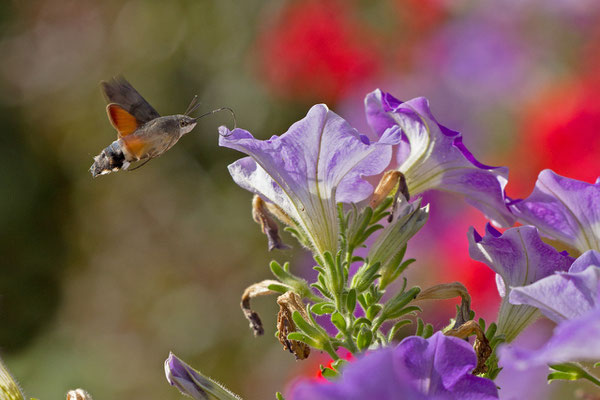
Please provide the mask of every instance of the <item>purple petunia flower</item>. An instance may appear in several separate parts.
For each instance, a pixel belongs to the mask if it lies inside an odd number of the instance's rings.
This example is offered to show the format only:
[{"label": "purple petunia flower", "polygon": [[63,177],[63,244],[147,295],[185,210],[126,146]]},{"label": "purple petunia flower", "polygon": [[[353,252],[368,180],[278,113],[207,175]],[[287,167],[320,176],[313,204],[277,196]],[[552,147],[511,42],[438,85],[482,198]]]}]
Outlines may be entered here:
[{"label": "purple petunia flower", "polygon": [[358,400],[369,399],[388,400],[401,398],[406,400],[443,399],[479,400],[498,399],[498,391],[493,381],[470,374],[477,364],[476,354],[468,343],[457,338],[444,336],[440,331],[428,339],[415,336],[404,339],[399,345],[378,350],[368,354],[346,366],[339,381],[331,383],[303,382],[292,389],[291,400]]},{"label": "purple petunia flower", "polygon": [[567,271],[573,262],[573,258],[556,250],[551,246],[542,241],[536,228],[531,226],[524,226],[509,229],[502,234],[487,224],[485,237],[481,237],[474,228],[470,228],[468,236],[469,242],[469,252],[472,259],[485,263],[497,273],[497,283],[499,294],[503,298],[498,318],[498,331],[506,336],[506,341],[511,341],[530,323],[537,317],[537,309],[528,305],[512,305],[508,301],[512,287],[528,285],[552,274],[557,271]]},{"label": "purple petunia flower", "polygon": [[247,131],[240,129],[229,130],[225,127],[220,127],[219,145],[239,150],[251,156],[239,160],[229,166],[229,171],[237,184],[279,207],[306,235],[312,247],[321,255],[326,251],[336,253],[338,237],[337,202],[360,202],[372,194],[373,186],[361,177],[380,174],[391,160],[391,147],[385,140],[397,137],[398,128],[393,128],[384,133],[379,143],[371,143],[366,137],[361,135],[344,120],[321,103],[312,107],[305,118],[293,124],[285,134],[265,140],[256,139]]},{"label": "purple petunia flower", "polygon": [[397,147],[391,166],[405,174],[410,196],[419,194],[431,189],[438,189],[463,195],[467,202],[480,210],[498,226],[512,226],[515,220],[507,206],[504,191],[507,181],[508,169],[504,167],[491,167],[478,162],[463,143],[461,134],[438,123],[431,112],[428,101],[424,98],[418,98],[405,102],[401,102],[389,94],[376,89],[366,97],[365,102],[367,119],[371,127],[377,135],[381,136],[392,127],[401,127],[402,133],[396,140]]},{"label": "purple petunia flower", "polygon": [[510,207],[520,222],[536,226],[544,236],[562,242],[568,247],[576,249],[582,253],[588,250],[600,251],[600,182],[592,184],[560,176],[550,170],[545,170],[540,173],[532,194],[527,199],[514,201]]},{"label": "purple petunia flower", "polygon": [[596,309],[600,309],[600,253],[593,251],[588,251],[573,263],[568,273],[559,273],[552,275],[526,286],[512,288],[509,300],[512,304],[526,304],[538,308],[547,317],[557,323],[572,319],[578,318]]},{"label": "purple petunia flower", "polygon": [[529,285],[512,289],[509,300],[512,304],[524,304],[538,308],[546,316],[559,324],[556,328],[551,339],[541,348],[536,350],[529,350],[511,346],[503,347],[500,352],[502,363],[510,363],[521,369],[543,364],[590,360],[595,361],[600,360],[600,252],[588,251],[576,260],[567,273],[559,273],[549,276]]}]

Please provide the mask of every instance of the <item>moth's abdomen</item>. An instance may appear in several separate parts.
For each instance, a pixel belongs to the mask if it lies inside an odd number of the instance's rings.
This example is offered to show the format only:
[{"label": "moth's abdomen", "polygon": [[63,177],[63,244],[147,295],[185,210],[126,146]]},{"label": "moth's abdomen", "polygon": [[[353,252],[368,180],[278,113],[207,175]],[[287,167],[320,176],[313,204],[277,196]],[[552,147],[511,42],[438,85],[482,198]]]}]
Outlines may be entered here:
[{"label": "moth's abdomen", "polygon": [[107,147],[98,155],[94,157],[94,162],[90,168],[90,171],[93,177],[110,173],[125,169],[129,166],[129,162],[126,161],[124,153],[118,140],[116,140]]}]

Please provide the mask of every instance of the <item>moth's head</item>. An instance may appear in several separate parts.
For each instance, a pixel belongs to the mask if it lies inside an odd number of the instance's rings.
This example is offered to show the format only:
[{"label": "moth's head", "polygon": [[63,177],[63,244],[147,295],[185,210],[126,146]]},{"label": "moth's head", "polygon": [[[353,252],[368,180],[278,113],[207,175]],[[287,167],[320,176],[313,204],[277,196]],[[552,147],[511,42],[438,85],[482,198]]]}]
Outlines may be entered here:
[{"label": "moth's head", "polygon": [[181,136],[191,131],[196,126],[197,122],[196,118],[193,118],[186,115],[177,115],[176,118],[178,126],[180,130],[180,136]]}]

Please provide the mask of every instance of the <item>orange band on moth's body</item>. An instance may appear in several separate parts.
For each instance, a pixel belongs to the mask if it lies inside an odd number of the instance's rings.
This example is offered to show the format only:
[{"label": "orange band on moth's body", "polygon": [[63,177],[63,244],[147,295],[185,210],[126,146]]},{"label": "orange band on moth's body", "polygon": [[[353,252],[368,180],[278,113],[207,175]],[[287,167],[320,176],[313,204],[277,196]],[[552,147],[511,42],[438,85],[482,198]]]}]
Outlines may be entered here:
[{"label": "orange band on moth's body", "polygon": [[142,140],[141,138],[130,135],[123,137],[120,139],[123,145],[124,150],[131,155],[133,159],[139,160],[143,158],[147,155],[147,147],[148,149],[147,143]]}]

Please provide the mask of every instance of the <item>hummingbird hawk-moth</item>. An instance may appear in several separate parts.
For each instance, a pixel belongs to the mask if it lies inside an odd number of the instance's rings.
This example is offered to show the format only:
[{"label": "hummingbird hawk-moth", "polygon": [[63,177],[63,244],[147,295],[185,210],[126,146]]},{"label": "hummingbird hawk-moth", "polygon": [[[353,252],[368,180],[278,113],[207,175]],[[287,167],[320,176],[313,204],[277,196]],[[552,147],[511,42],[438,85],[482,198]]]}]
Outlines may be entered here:
[{"label": "hummingbird hawk-moth", "polygon": [[106,108],[109,120],[118,133],[117,138],[98,155],[94,157],[94,162],[89,169],[93,177],[121,170],[127,170],[131,163],[138,161],[145,160],[141,166],[150,160],[159,156],[168,150],[184,135],[194,129],[198,119],[210,114],[224,110],[230,111],[235,116],[230,108],[221,108],[207,113],[195,118],[188,115],[198,108],[197,95],[192,101],[184,114],[161,116],[139,93],[124,77],[118,77],[110,80],[101,82],[101,88],[109,104]]}]

